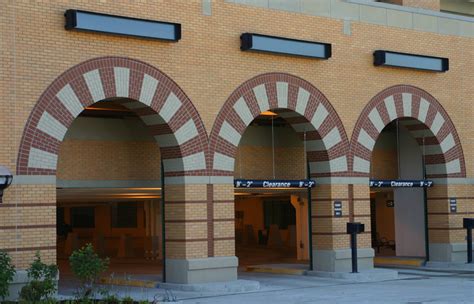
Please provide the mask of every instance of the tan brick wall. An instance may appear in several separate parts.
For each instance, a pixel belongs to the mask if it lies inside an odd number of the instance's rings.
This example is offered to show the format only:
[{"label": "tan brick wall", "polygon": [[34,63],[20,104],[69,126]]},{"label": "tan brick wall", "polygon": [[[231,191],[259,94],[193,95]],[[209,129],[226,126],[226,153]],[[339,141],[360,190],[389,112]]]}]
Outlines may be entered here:
[{"label": "tan brick wall", "polygon": [[[200,1],[153,1],[137,3],[123,1],[111,2],[91,0],[73,4],[67,1],[11,1],[4,3],[0,12],[0,35],[3,39],[0,75],[0,164],[6,165],[15,173],[18,150],[24,127],[34,105],[46,87],[64,71],[81,62],[98,56],[122,56],[142,60],[158,68],[172,78],[184,91],[196,107],[209,134],[218,112],[231,93],[243,82],[257,75],[268,72],[282,72],[296,75],[316,86],[329,100],[341,118],[349,139],[361,111],[372,97],[385,88],[400,84],[407,84],[422,88],[439,100],[456,126],[464,150],[468,177],[473,177],[474,145],[471,119],[474,115],[474,108],[471,104],[474,90],[470,76],[474,68],[471,51],[474,46],[473,39],[356,22],[350,22],[351,36],[343,33],[344,22],[339,20],[231,4],[213,0],[212,16],[203,16]],[[88,33],[69,32],[64,30],[64,10],[74,8],[149,19],[182,23],[183,39],[177,43],[172,43]],[[239,48],[239,35],[244,32],[253,32],[333,43],[333,57],[326,61],[242,52]],[[419,71],[374,67],[372,63],[372,52],[377,49],[450,57],[450,72],[439,74]],[[43,200],[55,204],[55,186],[14,186],[6,191],[4,205]],[[207,257],[207,241],[189,242],[169,242],[170,257]],[[320,186],[315,197],[326,198],[328,202],[313,203],[313,210],[330,214],[332,206],[329,202],[336,198],[348,198],[347,185]],[[168,190],[169,201],[207,200],[205,185],[175,186],[176,191]],[[313,239],[319,248],[346,248],[348,243],[345,235],[314,235]],[[340,220],[319,219],[315,231],[342,231]],[[216,255],[232,254],[232,241],[216,241],[213,247]],[[472,186],[450,187],[444,197],[465,195],[472,198]],[[172,226],[168,231],[183,238],[194,233],[188,223]],[[214,199],[233,199],[231,187],[219,189],[214,189]],[[444,240],[460,240],[460,231],[444,233],[437,230],[430,233],[430,237],[440,234]],[[197,209],[183,204],[171,213],[193,215]],[[17,265],[24,265],[33,252],[25,252],[15,255]],[[37,238],[33,246],[51,246],[49,235],[45,238]],[[55,206],[50,206],[44,219],[49,224]],[[0,217],[10,213],[4,211],[12,207],[1,207]],[[459,225],[459,217],[454,217],[450,224]],[[4,246],[13,246],[9,239]],[[55,260],[52,253],[47,259]],[[446,223],[443,217],[439,225]]]},{"label": "tan brick wall", "polygon": [[12,185],[4,195],[4,201],[0,206],[0,248],[7,251],[12,257],[13,262],[17,268],[26,268],[31,262],[35,251],[39,250],[43,261],[47,263],[56,263],[56,192],[55,185]]},{"label": "tan brick wall", "polygon": [[160,151],[158,145],[154,142],[142,142],[103,141],[85,140],[65,140],[61,145],[58,160],[57,178],[61,180],[160,180]]},{"label": "tan brick wall", "polygon": [[272,152],[272,147],[248,146],[240,146],[238,150],[235,165],[235,169],[234,173],[236,178],[247,178],[258,179],[273,178],[273,169],[275,172],[275,179],[301,179],[306,178],[306,167],[303,147],[283,148],[275,148],[274,150],[275,160],[273,165]]},{"label": "tan brick wall", "polygon": [[[43,2],[39,4],[32,2],[10,2],[3,11],[5,26],[1,26],[5,45],[12,46],[14,32],[11,23],[14,15],[21,38],[16,37],[15,52],[11,49],[2,59],[3,72],[7,79],[2,82],[2,100],[15,100],[13,104],[3,104],[10,114],[13,108],[15,118],[6,130],[2,128],[2,132],[8,132],[10,147],[17,147],[26,120],[36,100],[54,78],[73,65],[92,57],[114,55],[136,58],[156,66],[173,78],[186,92],[198,109],[209,132],[217,113],[231,92],[244,81],[258,74],[272,71],[289,72],[313,83],[326,95],[341,117],[349,135],[357,117],[369,99],[384,88],[395,84],[408,83],[422,88],[435,96],[445,107],[458,129],[466,152],[473,144],[463,139],[469,137],[463,109],[470,109],[467,102],[472,94],[472,89],[467,80],[461,76],[472,70],[474,64],[464,49],[472,49],[472,39],[434,34],[353,22],[351,37],[342,33],[342,21],[319,17],[292,14],[280,11],[262,9],[213,1],[213,16],[202,16],[199,2],[171,1],[150,2],[137,5],[123,2],[113,3],[90,1],[81,3],[77,8],[145,18],[181,22],[183,26],[183,39],[176,44],[96,34],[68,32],[64,30],[64,11],[72,7],[66,2]],[[306,39],[333,42],[333,58],[327,61],[317,61],[261,54],[241,53],[238,44],[238,37],[244,30]],[[444,74],[375,67],[371,64],[372,50],[382,48],[423,54],[430,50],[437,50],[435,55],[451,57],[452,70]],[[11,168],[15,168],[15,156],[9,149],[0,159]],[[288,25],[273,34],[272,25],[276,19]],[[17,81],[12,76],[12,61],[15,54]],[[444,84],[457,83],[456,88]],[[38,52],[32,52],[37,46],[41,46]],[[33,76],[25,81],[23,75]],[[48,57],[43,54],[55,54]]]},{"label": "tan brick wall", "polygon": [[217,184],[213,186],[213,219],[218,220],[213,223],[213,237],[218,239],[214,239],[214,256],[231,256],[235,255],[235,224],[234,220],[235,215],[234,212],[235,208],[234,201],[234,190],[233,185],[221,184]]},{"label": "tan brick wall", "polygon": [[440,10],[440,0],[383,0],[382,2],[399,5],[411,7],[420,8],[438,11]]},{"label": "tan brick wall", "polygon": [[208,256],[208,247],[207,200],[206,185],[166,185],[165,196],[166,201],[165,212],[166,229],[167,255],[168,258],[204,258]]},{"label": "tan brick wall", "polygon": [[[318,249],[340,249],[349,247],[349,239],[346,233],[346,223],[350,221],[350,205],[348,185],[319,185],[314,188],[312,196],[313,200],[312,209],[313,219],[312,223],[313,235],[313,248]],[[370,236],[370,210],[369,189],[367,186],[359,187],[356,184],[354,192],[354,221],[364,223],[367,231],[358,238],[358,248],[364,248],[371,247]],[[342,217],[334,217],[334,201],[341,201],[342,205]],[[362,191],[363,187],[367,191]]]},{"label": "tan brick wall", "polygon": [[398,176],[397,151],[376,150],[372,153],[371,164],[371,169],[370,176],[374,178],[381,179],[396,179]]},{"label": "tan brick wall", "polygon": [[441,10],[440,9],[440,0],[403,0],[403,6],[407,6],[426,9],[437,11]]}]

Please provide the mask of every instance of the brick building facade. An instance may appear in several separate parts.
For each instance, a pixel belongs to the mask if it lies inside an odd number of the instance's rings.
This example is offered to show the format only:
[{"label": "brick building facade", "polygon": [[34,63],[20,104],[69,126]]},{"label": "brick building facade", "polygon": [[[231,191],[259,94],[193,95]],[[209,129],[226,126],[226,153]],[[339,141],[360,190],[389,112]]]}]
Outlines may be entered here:
[{"label": "brick building facade", "polygon": [[[72,179],[159,180],[160,157],[163,161],[166,189],[166,237],[168,281],[180,283],[232,280],[237,278],[234,230],[234,178],[240,158],[238,154],[240,139],[250,124],[261,112],[278,109],[289,110],[281,114],[301,138],[303,133],[317,145],[306,154],[316,186],[313,191],[313,248],[315,269],[326,271],[345,271],[349,264],[349,238],[345,232],[346,221],[359,221],[370,227],[370,190],[368,185],[372,152],[378,136],[392,120],[411,117],[421,123],[411,131],[426,130],[430,153],[426,158],[427,177],[436,183],[428,192],[428,228],[431,260],[449,262],[463,259],[466,251],[462,218],[473,216],[474,147],[472,126],[474,89],[471,80],[474,69],[474,19],[438,12],[441,1],[398,1],[401,6],[363,1],[207,1],[11,1],[3,0],[0,15],[1,56],[0,83],[0,164],[14,172],[14,184],[6,190],[0,209],[0,247],[11,255],[17,267],[25,269],[38,249],[47,262],[56,262],[56,181]],[[159,146],[159,150],[148,141],[122,145],[63,140],[72,123],[84,109],[100,101],[118,99],[119,103],[139,116]],[[73,9],[182,24],[182,37],[178,43],[64,30],[64,12]],[[321,60],[241,51],[239,36],[246,32],[328,43],[332,44],[332,58]],[[373,66],[373,52],[379,49],[449,58],[450,69],[444,73]],[[129,176],[127,167],[105,174],[102,168],[92,175],[81,171],[81,164],[96,167],[90,159],[106,151],[136,155],[139,164]],[[373,253],[369,232],[359,237],[361,267],[372,268]],[[334,217],[334,200],[342,201],[342,217]],[[245,157],[264,153],[250,148],[241,147]],[[304,155],[304,149],[292,147],[289,155]],[[450,200],[457,198],[457,213],[450,212]],[[305,171],[302,167],[289,166],[283,171]],[[280,162],[288,162],[291,158],[281,157]]]}]

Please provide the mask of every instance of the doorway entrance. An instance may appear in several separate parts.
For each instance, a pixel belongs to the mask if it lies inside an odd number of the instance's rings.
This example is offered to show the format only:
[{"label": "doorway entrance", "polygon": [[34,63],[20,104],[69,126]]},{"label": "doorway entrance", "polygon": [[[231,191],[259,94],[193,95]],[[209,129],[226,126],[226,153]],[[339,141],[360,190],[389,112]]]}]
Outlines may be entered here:
[{"label": "doorway entrance", "polygon": [[[263,184],[259,187],[235,187],[235,222],[236,252],[241,270],[274,273],[301,274],[309,268],[308,205],[307,188],[291,188],[283,185],[274,187]],[[269,183],[279,180],[290,180],[305,179],[307,175],[306,166],[305,146],[296,133],[278,111],[272,112],[268,111],[263,113],[254,120],[246,130],[239,144],[235,167],[235,179],[265,180]]]},{"label": "doorway entrance", "polygon": [[[426,184],[420,188],[420,182],[425,179],[424,150],[424,141],[418,142],[406,127],[421,124],[416,119],[396,119],[384,128],[377,140],[372,155],[371,180],[386,180],[388,187],[380,186],[371,183],[371,234],[372,246],[376,254],[375,265],[391,264],[419,266],[425,261],[428,255],[427,250],[427,235]],[[403,180],[420,181],[413,183],[397,183]]]},{"label": "doorway entrance", "polygon": [[57,178],[57,255],[62,279],[67,279],[71,276],[68,259],[72,252],[90,243],[98,255],[110,259],[109,270],[104,279],[110,276],[132,280],[135,275],[145,276],[154,281],[160,281],[163,267],[162,260],[161,178],[160,151],[155,139],[149,134],[146,126],[135,113],[123,105],[128,100],[120,99],[98,102],[86,108],[74,121],[68,130],[59,151]]}]

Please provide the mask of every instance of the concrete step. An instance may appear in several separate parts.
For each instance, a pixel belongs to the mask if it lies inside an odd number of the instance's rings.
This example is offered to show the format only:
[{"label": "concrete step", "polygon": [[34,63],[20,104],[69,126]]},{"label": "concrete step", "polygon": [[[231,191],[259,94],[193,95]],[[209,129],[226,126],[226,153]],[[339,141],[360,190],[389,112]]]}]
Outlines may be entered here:
[{"label": "concrete step", "polygon": [[375,266],[381,267],[382,266],[401,266],[420,267],[424,266],[425,262],[425,258],[413,257],[389,257],[391,256],[384,257],[378,256],[380,257],[374,257],[374,262]]},{"label": "concrete step", "polygon": [[247,272],[255,272],[264,273],[294,275],[305,275],[308,270],[309,266],[304,264],[265,264],[261,265],[255,265],[247,266],[246,269]]},{"label": "concrete step", "polygon": [[133,278],[121,278],[107,277],[103,277],[98,281],[102,284],[107,285],[128,286],[132,287],[153,288],[157,288],[161,282],[160,280],[143,279]]}]

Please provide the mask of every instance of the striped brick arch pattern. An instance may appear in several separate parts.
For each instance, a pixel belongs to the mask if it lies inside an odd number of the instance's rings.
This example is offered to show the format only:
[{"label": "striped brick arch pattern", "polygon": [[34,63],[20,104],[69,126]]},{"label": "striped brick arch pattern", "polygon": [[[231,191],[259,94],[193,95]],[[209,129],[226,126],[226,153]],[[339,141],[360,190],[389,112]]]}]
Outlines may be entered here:
[{"label": "striped brick arch pattern", "polygon": [[235,157],[240,140],[246,129],[255,118],[265,111],[272,110],[278,110],[279,115],[285,119],[293,128],[301,139],[306,138],[308,154],[312,176],[334,176],[347,174],[348,168],[347,156],[348,146],[348,139],[341,121],[337,114],[325,96],[311,84],[297,77],[288,74],[278,73],[269,73],[257,76],[245,82],[232,93],[222,108],[216,120],[210,136],[210,157],[208,166],[212,171],[212,176],[234,176],[234,167]]},{"label": "striped brick arch pattern", "polygon": [[27,122],[20,146],[17,168],[17,175],[55,175],[59,147],[71,123],[85,108],[99,101],[122,98],[121,104],[135,112],[147,126],[159,144],[164,165],[166,176],[206,175],[205,152],[207,148],[207,136],[202,122],[195,108],[185,94],[172,80],[159,70],[143,62],[127,58],[113,57],[102,57],[87,61],[73,67],[58,77],[44,92],[36,104]]},{"label": "striped brick arch pattern", "polygon": [[453,123],[440,103],[432,96],[426,92],[413,86],[400,85],[388,88],[376,95],[364,109],[355,127],[351,142],[350,165],[355,176],[369,176],[371,155],[378,137],[386,125],[396,119],[400,119],[400,125],[405,127],[417,141],[425,155],[426,173],[429,178],[458,177],[466,177],[466,171],[464,158],[460,140]]}]

